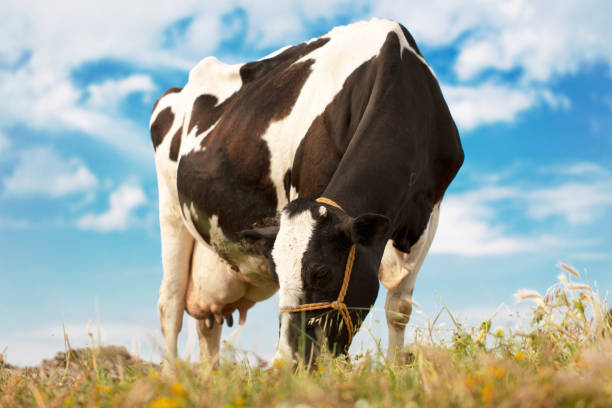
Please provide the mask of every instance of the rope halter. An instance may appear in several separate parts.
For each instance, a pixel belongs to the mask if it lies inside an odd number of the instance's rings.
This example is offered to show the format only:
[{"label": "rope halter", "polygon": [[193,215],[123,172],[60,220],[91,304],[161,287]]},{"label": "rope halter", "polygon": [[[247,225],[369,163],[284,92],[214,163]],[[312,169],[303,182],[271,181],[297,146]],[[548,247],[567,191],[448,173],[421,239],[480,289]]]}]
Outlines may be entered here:
[{"label": "rope halter", "polygon": [[[350,347],[355,331],[347,306],[343,301],[347,291],[355,258],[356,247],[354,243],[350,249],[345,268],[344,279],[337,300],[330,302],[324,302],[304,304],[293,307],[281,308],[280,312],[295,312],[316,310],[330,308],[337,310],[341,315],[347,329],[348,335],[348,342],[346,349]],[[343,208],[338,204],[332,200],[324,197],[318,197],[316,202],[330,205],[344,212]]]}]

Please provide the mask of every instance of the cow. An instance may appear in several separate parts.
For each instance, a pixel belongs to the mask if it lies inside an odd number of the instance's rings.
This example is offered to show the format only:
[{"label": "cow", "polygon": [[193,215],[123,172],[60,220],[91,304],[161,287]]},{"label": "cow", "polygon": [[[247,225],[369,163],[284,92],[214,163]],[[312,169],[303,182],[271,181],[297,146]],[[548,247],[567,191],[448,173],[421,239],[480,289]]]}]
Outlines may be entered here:
[{"label": "cow", "polygon": [[154,105],[150,123],[158,182],[163,274],[158,305],[165,346],[164,361],[173,361],[177,353],[177,338],[185,311],[196,319],[202,360],[218,356],[222,323],[232,326],[236,310],[243,325],[249,308],[279,291],[280,311],[279,339],[275,359],[293,359],[301,346],[302,356],[315,356],[326,346],[334,355],[347,352],[351,339],[377,298],[380,283],[388,290],[385,305],[389,334],[388,358],[393,362],[404,344],[404,331],[412,310],[412,297],[417,274],[434,237],[443,195],[465,159],[459,135],[434,74],[405,26],[384,18],[334,28],[328,33],[295,46],[285,47],[255,62],[227,65],[210,56],[192,68],[184,88],[170,88]]}]

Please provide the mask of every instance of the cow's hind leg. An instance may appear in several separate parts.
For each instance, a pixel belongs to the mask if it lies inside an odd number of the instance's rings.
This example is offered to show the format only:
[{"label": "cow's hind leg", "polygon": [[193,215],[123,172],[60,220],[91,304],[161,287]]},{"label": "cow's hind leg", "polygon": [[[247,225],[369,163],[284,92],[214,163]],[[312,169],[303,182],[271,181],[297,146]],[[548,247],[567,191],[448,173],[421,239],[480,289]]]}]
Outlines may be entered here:
[{"label": "cow's hind leg", "polygon": [[159,204],[162,253],[163,276],[159,296],[158,307],[161,326],[164,339],[164,363],[172,363],[177,355],[177,338],[182,326],[185,303],[185,297],[194,240],[184,224],[179,212],[178,201],[175,193],[174,196],[161,179],[158,185],[160,206]]},{"label": "cow's hind leg", "polygon": [[430,247],[438,225],[439,209],[439,203],[433,209],[427,227],[420,238],[411,249],[409,255],[397,250],[389,243],[384,253],[382,266],[389,268],[403,268],[399,274],[405,276],[401,283],[388,291],[385,304],[385,309],[389,335],[389,343],[387,357],[389,363],[399,363],[399,356],[404,344],[405,329],[412,313],[413,293],[418,273],[421,266]]},{"label": "cow's hind leg", "polygon": [[222,324],[215,322],[213,316],[209,314],[209,318],[200,320],[196,320],[196,325],[199,338],[200,354],[200,360],[202,363],[207,362],[211,365],[215,365],[219,358],[220,344],[222,329]]}]

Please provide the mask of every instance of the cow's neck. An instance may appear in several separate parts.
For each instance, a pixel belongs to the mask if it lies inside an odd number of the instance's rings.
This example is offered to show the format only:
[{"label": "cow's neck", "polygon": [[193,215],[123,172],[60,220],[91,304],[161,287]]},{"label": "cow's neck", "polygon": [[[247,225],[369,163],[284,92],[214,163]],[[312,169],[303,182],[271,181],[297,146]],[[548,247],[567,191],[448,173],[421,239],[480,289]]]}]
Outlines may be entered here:
[{"label": "cow's neck", "polygon": [[402,186],[396,179],[401,172],[410,173],[410,169],[405,169],[405,165],[394,165],[392,161],[377,157],[373,153],[353,161],[353,166],[344,165],[346,160],[342,161],[322,195],[338,203],[350,215],[355,217],[365,213],[373,213],[385,215],[390,218],[393,231],[394,221],[398,219],[402,203],[406,198],[408,192],[406,186]]}]

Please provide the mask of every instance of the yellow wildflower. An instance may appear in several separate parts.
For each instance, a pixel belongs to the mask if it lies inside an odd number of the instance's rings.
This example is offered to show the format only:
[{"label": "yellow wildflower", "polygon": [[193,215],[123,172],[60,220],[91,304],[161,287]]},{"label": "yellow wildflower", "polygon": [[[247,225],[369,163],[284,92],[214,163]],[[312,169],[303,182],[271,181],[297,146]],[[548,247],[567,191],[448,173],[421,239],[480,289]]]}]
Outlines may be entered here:
[{"label": "yellow wildflower", "polygon": [[176,382],[174,382],[171,386],[171,392],[176,395],[182,397],[186,396],[187,395],[187,391],[186,390],[180,383]]},{"label": "yellow wildflower", "polygon": [[506,373],[505,368],[501,366],[499,366],[494,369],[493,374],[495,377],[500,378],[504,377]]},{"label": "yellow wildflower", "polygon": [[476,381],[476,379],[470,374],[468,374],[464,379],[464,383],[466,387],[471,388],[475,385]]},{"label": "yellow wildflower", "polygon": [[502,337],[503,335],[503,330],[500,328],[498,328],[496,332],[496,336],[498,337]]},{"label": "yellow wildflower", "polygon": [[487,377],[492,377],[501,378],[504,376],[506,372],[504,367],[500,366],[490,366],[492,367],[488,367],[486,371]]},{"label": "yellow wildflower", "polygon": [[521,361],[524,357],[524,353],[521,351],[519,351],[515,353],[513,358],[514,358],[515,361]]},{"label": "yellow wildflower", "polygon": [[493,393],[494,387],[493,383],[489,382],[481,389],[481,393],[482,401],[486,403],[491,401]]},{"label": "yellow wildflower", "polygon": [[152,403],[149,404],[149,408],[180,408],[184,405],[180,399],[174,398],[160,397],[150,402]]}]

